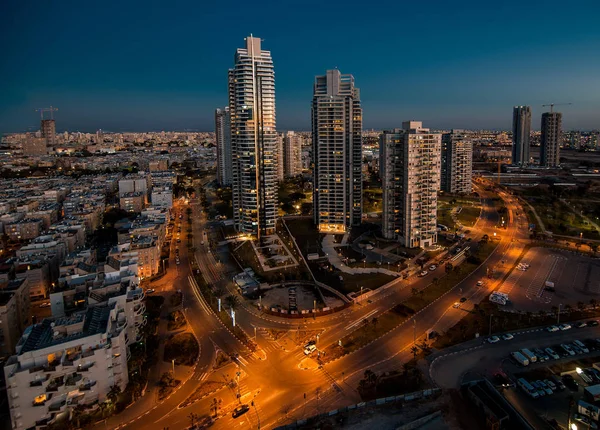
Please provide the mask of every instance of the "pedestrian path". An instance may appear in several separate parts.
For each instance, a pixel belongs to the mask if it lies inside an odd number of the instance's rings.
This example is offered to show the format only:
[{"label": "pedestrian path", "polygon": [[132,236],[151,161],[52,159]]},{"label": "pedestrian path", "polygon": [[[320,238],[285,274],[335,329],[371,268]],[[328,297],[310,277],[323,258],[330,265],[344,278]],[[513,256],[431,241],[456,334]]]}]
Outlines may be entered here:
[{"label": "pedestrian path", "polygon": [[326,254],[329,261],[335,268],[345,273],[354,275],[355,274],[382,273],[396,277],[400,275],[397,271],[393,271],[383,268],[351,268],[343,263],[336,249],[336,244],[334,242],[334,235],[329,234],[324,237],[322,244],[322,249]]}]

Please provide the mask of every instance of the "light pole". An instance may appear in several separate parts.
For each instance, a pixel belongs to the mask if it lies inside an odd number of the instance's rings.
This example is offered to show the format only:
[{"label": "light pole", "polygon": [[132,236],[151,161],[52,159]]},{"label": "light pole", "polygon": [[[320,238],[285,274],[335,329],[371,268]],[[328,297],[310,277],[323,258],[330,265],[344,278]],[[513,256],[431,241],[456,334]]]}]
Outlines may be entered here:
[{"label": "light pole", "polygon": [[255,342],[257,339],[257,328],[255,325],[254,328]]},{"label": "light pole", "polygon": [[175,361],[176,360],[172,359],[172,369],[173,377],[175,377],[174,372],[175,374]]},{"label": "light pole", "polygon": [[560,304],[558,305],[557,318],[557,326],[559,325],[560,317],[560,311],[562,304]]},{"label": "light pole", "polygon": [[416,346],[416,319],[417,318],[413,319],[413,342]]},{"label": "light pole", "polygon": [[360,299],[360,303],[362,304],[363,285],[362,287],[361,285],[360,290],[360,297],[359,295]]}]

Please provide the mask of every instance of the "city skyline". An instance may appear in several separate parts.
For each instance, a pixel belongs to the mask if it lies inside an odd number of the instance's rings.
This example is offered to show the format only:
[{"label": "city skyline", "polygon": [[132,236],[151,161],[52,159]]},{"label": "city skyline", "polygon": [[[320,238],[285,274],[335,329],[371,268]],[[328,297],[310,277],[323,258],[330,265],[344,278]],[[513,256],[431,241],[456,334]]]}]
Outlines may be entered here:
[{"label": "city skyline", "polygon": [[[212,130],[214,109],[226,95],[220,70],[232,62],[227,47],[251,32],[267,41],[276,64],[279,129],[284,130],[307,130],[311,127],[309,101],[313,77],[325,69],[351,70],[362,83],[365,128],[388,129],[407,117],[425,120],[432,129],[510,129],[511,118],[505,112],[515,105],[530,105],[535,118],[545,111],[540,105],[555,102],[573,102],[564,112],[564,130],[598,128],[600,86],[594,76],[600,61],[590,54],[600,41],[600,33],[592,18],[598,6],[588,6],[585,14],[575,8],[563,10],[559,17],[548,8],[521,6],[519,15],[513,14],[510,2],[493,11],[463,5],[459,8],[436,3],[433,14],[426,12],[432,29],[428,34],[414,31],[425,13],[412,6],[389,5],[389,13],[399,8],[410,17],[401,34],[378,24],[379,11],[367,11],[361,16],[365,24],[354,43],[343,47],[321,42],[340,33],[348,11],[336,9],[341,19],[319,26],[328,13],[312,16],[310,7],[293,9],[295,18],[320,30],[301,34],[302,43],[297,43],[298,33],[289,31],[281,18],[292,12],[288,5],[275,5],[267,11],[269,18],[256,25],[256,12],[241,4],[227,12],[236,31],[222,34],[211,16],[223,13],[218,5],[170,8],[138,8],[132,5],[120,10],[119,21],[110,7],[97,9],[90,5],[40,5],[34,14],[26,5],[4,5],[4,16],[12,17],[0,31],[11,43],[5,50],[5,61],[20,67],[8,70],[0,86],[0,132],[24,131],[38,125],[34,109],[44,106],[58,106],[57,130],[94,131],[99,128],[116,131],[169,130]],[[395,56],[389,53],[404,46],[418,46],[410,56]],[[441,24],[450,20],[455,24],[450,35]],[[501,28],[524,28],[531,31],[506,33]],[[556,65],[555,57],[573,58]],[[206,18],[199,27],[192,24],[192,20]],[[40,42],[42,35],[50,34],[48,42]],[[175,28],[167,24],[178,18]],[[324,8],[337,8],[334,3]]]}]

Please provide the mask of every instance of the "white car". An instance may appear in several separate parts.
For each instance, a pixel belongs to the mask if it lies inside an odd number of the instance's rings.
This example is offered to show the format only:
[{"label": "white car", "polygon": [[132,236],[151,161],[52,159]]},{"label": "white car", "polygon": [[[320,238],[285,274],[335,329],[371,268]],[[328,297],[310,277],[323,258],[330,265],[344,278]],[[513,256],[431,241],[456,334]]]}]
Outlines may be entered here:
[{"label": "white car", "polygon": [[42,308],[50,307],[51,306],[50,302],[46,302],[41,304],[40,303],[39,307]]},{"label": "white car", "polygon": [[514,339],[514,336],[512,334],[508,333],[504,334],[502,336],[503,341],[504,340],[510,340]]},{"label": "white car", "polygon": [[566,324],[561,324],[558,326],[561,331],[563,331],[568,330],[572,328],[570,324],[568,324],[564,323]]},{"label": "white car", "polygon": [[488,343],[492,343],[490,344],[496,343],[500,341],[500,338],[497,336],[492,336],[487,339]]},{"label": "white car", "polygon": [[558,326],[553,325],[548,327],[547,326],[546,331],[551,332],[555,332],[560,330]]},{"label": "white car", "polygon": [[460,303],[459,302],[455,302],[453,305],[453,308],[458,308],[460,307]]},{"label": "white car", "polygon": [[428,271],[426,270],[424,270],[420,272],[419,276],[423,277],[427,275],[428,273]]},{"label": "white car", "polygon": [[312,344],[311,345],[307,345],[304,350],[304,353],[305,355],[309,355],[317,349],[316,346],[317,345]]},{"label": "white car", "polygon": [[477,286],[482,286],[483,285],[483,281],[479,280],[481,281],[477,281]]},{"label": "white car", "polygon": [[433,271],[438,267],[434,264],[430,266],[429,269],[431,271]]}]

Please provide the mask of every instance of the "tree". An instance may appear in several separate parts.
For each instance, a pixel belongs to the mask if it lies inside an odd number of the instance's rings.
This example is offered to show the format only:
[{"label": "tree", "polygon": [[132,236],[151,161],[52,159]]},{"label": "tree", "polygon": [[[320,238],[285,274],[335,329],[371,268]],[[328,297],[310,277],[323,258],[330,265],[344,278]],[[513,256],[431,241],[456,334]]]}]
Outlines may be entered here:
[{"label": "tree", "polygon": [[594,311],[595,310],[598,303],[597,300],[592,298],[593,299],[590,299],[589,303],[592,307]]},{"label": "tree", "polygon": [[413,346],[411,349],[411,352],[413,353],[413,357],[415,360],[418,352],[418,348],[417,346]]},{"label": "tree", "polygon": [[556,306],[552,306],[551,308],[551,312],[556,316],[558,312],[558,307]]},{"label": "tree", "polygon": [[378,319],[377,317],[373,317],[371,321],[372,325],[374,326],[374,330],[375,332],[377,331]]},{"label": "tree", "polygon": [[219,285],[215,287],[213,291],[213,294],[218,298],[222,297],[225,293],[226,291],[223,286]]},{"label": "tree", "polygon": [[194,413],[190,413],[188,416],[189,420],[190,418],[190,424],[191,428],[193,429],[195,428],[195,424],[197,421],[199,417],[198,415]]},{"label": "tree", "polygon": [[227,305],[231,310],[235,310],[239,305],[240,304],[238,296],[231,294],[232,295],[228,295],[225,299],[225,302]]},{"label": "tree", "polygon": [[572,310],[572,306],[569,304],[568,303],[565,307],[565,311],[569,314],[570,314]]},{"label": "tree", "polygon": [[113,404],[117,404],[116,403],[121,393],[121,388],[117,385],[112,385],[110,389],[106,396],[109,401]]},{"label": "tree", "polygon": [[585,307],[585,305],[582,301],[578,301],[577,304],[577,308],[579,311],[583,311]]}]

